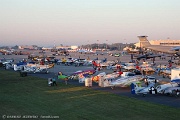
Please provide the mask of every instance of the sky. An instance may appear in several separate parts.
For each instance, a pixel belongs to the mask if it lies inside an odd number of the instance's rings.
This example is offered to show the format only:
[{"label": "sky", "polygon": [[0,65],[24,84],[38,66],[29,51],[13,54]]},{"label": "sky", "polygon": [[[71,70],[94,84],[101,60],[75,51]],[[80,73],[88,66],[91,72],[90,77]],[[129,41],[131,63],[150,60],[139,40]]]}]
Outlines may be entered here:
[{"label": "sky", "polygon": [[133,43],[138,42],[137,36],[142,35],[147,35],[149,40],[171,39],[176,40],[180,40],[180,0],[0,0],[0,46],[27,45],[51,46],[63,44],[64,45],[78,45],[98,43],[98,44],[105,43],[111,44],[114,43]]}]

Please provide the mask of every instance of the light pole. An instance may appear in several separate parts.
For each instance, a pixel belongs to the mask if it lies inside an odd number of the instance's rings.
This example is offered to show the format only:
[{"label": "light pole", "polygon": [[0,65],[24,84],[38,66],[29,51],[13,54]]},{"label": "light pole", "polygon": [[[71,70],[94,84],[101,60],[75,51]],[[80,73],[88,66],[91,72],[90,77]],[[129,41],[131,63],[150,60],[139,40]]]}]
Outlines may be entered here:
[{"label": "light pole", "polygon": [[56,49],[55,40],[54,41],[54,49]]},{"label": "light pole", "polygon": [[87,49],[90,49],[89,44],[89,40],[87,41],[88,43]]},{"label": "light pole", "polygon": [[106,40],[106,51],[108,46],[107,44],[108,40]]},{"label": "light pole", "polygon": [[99,49],[99,40],[97,40],[98,47],[96,48]]}]

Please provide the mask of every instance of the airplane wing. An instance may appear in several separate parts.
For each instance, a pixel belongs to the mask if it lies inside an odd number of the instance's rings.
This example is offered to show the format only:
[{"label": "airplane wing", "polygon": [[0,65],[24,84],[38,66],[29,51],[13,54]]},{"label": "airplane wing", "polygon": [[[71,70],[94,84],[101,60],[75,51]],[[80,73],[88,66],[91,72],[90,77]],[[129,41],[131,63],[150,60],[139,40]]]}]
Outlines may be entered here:
[{"label": "airplane wing", "polygon": [[59,74],[58,79],[67,79],[69,77],[65,75],[60,75]]},{"label": "airplane wing", "polygon": [[180,46],[176,46],[178,47],[174,47],[170,50],[180,51]]}]

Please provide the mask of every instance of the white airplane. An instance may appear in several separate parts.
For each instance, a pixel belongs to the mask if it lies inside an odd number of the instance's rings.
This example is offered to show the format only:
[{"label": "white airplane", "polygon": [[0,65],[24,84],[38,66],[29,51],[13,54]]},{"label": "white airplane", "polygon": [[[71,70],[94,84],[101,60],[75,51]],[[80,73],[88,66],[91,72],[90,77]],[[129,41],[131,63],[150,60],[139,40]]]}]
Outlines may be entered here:
[{"label": "white airplane", "polygon": [[132,76],[134,77],[130,76],[132,77],[128,76],[130,77],[123,77],[111,82],[110,83],[111,88],[113,89],[115,87],[125,87],[129,85],[133,82],[137,82],[143,79],[141,78],[143,77],[137,76]]},{"label": "white airplane", "polygon": [[113,80],[118,77],[119,77],[119,74],[120,73],[116,72],[109,74],[104,73],[106,72],[102,72],[97,75],[92,77],[92,80],[95,82],[104,82],[106,80]]},{"label": "white airplane", "polygon": [[129,85],[133,82],[137,82],[142,80],[144,78],[140,75],[136,75],[135,77],[135,74],[130,72],[123,72],[123,73],[120,78],[117,79],[109,83],[109,87],[110,85],[112,89],[117,86],[121,87],[125,87]]},{"label": "white airplane", "polygon": [[78,49],[77,52],[82,53],[88,52],[86,51],[88,50],[83,49]]},{"label": "white airplane", "polygon": [[9,62],[4,62],[2,63],[4,68],[6,69],[10,69],[13,68],[13,63]]},{"label": "white airplane", "polygon": [[159,85],[156,87],[157,91],[157,93],[164,94],[166,89],[172,87],[178,87],[180,85],[178,83],[174,82],[170,82],[170,83]]},{"label": "white airplane", "polygon": [[42,65],[32,64],[28,64],[24,66],[24,71],[34,73],[42,72],[41,73],[43,72],[44,73],[49,73],[48,68],[49,70],[49,66],[47,65]]},{"label": "white airplane", "polygon": [[18,70],[27,72],[32,73],[40,73],[38,72],[43,73],[49,73],[48,69],[49,69],[53,67],[53,63],[52,65],[46,65],[32,64],[25,64],[23,65],[19,65],[21,66],[14,65],[14,70],[17,71],[18,71]]},{"label": "white airplane", "polygon": [[3,66],[6,70],[7,69],[13,68],[13,64],[14,60],[12,59],[7,59],[3,58],[5,59],[0,60],[0,64],[1,62]]},{"label": "white airplane", "polygon": [[135,64],[136,63],[125,63],[125,66],[123,68],[126,70],[130,71],[131,70],[135,70],[136,69]]},{"label": "white airplane", "polygon": [[168,94],[166,95],[171,94],[178,96],[180,95],[180,87],[169,87],[164,90],[164,94]]},{"label": "white airplane", "polygon": [[94,53],[96,52],[90,49],[79,49],[76,51],[82,54],[82,53],[89,54]]},{"label": "white airplane", "polygon": [[[99,86],[104,87],[112,87],[110,88],[114,89],[114,87],[125,87],[129,85],[133,82],[136,82],[142,80],[142,76],[133,76],[136,74],[129,72],[122,72],[124,73],[120,76],[122,77],[119,77],[119,73],[117,72],[118,73],[107,74],[106,76],[106,73],[100,73],[98,76],[99,76],[98,80],[99,84]],[[96,81],[95,78],[91,79],[94,81]],[[95,76],[96,77],[95,75],[94,78]]]},{"label": "white airplane", "polygon": [[141,87],[135,82],[133,82],[134,86],[132,85],[130,85],[134,87],[131,87],[131,93],[133,94],[134,93],[138,95],[141,94],[144,96],[149,93],[150,93],[150,90],[152,94],[152,92],[157,93],[155,91],[155,89],[154,85],[156,84],[152,83],[149,85],[147,86],[149,87]]},{"label": "white airplane", "polygon": [[140,47],[142,47],[155,51],[167,53],[174,54],[179,53],[180,49],[180,46],[175,47],[173,46],[169,46],[155,45],[151,45],[149,41],[147,39],[148,36],[138,36],[138,37],[140,41]]}]

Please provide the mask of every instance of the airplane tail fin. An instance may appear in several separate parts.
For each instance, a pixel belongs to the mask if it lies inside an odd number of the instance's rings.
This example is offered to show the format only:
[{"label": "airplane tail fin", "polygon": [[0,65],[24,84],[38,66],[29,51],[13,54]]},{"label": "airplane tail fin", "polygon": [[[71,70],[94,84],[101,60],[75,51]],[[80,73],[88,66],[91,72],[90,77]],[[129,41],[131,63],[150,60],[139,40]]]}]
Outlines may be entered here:
[{"label": "airplane tail fin", "polygon": [[136,94],[136,90],[140,88],[141,87],[141,83],[139,82],[135,82],[131,83],[130,87],[131,85],[131,94]]},{"label": "airplane tail fin", "polygon": [[147,39],[147,37],[149,36],[138,36],[138,37],[140,41],[140,46],[143,47],[147,47],[152,45],[150,43]]}]

